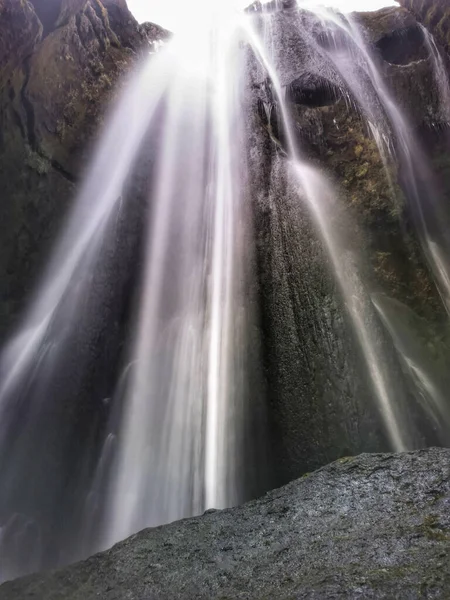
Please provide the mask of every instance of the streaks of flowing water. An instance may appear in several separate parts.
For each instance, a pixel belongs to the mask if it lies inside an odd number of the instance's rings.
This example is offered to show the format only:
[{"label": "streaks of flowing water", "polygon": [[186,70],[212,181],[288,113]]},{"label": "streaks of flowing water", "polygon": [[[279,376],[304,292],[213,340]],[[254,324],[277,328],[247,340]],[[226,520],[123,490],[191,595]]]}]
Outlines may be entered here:
[{"label": "streaks of flowing water", "polygon": [[[431,168],[406,116],[392,95],[385,81],[381,69],[372,53],[360,27],[354,19],[323,7],[310,6],[309,11],[321,21],[322,28],[331,39],[331,43],[321,46],[307,28],[303,33],[324,59],[330,59],[341,79],[350,91],[369,127],[379,150],[391,191],[392,199],[396,201],[395,189],[392,184],[392,160],[399,161],[402,181],[409,204],[409,212],[413,217],[425,255],[431,268],[445,307],[449,313],[450,275],[450,247],[448,235],[448,219],[445,215],[443,200],[431,172]],[[425,42],[429,50],[440,98],[441,122],[448,122],[450,90],[447,72],[442,56],[433,38],[426,29],[422,28]],[[439,407],[441,421],[444,417],[442,396],[436,384],[438,373],[427,374],[420,365],[423,360],[414,363],[408,358],[407,364],[415,382],[426,392],[429,399],[427,406]],[[384,397],[385,386],[381,385],[380,398]],[[433,416],[437,409],[431,408],[428,412]],[[405,359],[405,353],[399,349],[399,354]],[[379,379],[374,371],[373,378]],[[393,328],[387,327],[391,334]]]},{"label": "streaks of flowing water", "polygon": [[419,392],[419,398],[424,410],[431,418],[438,436],[444,444],[448,444],[450,421],[450,407],[446,398],[446,394],[450,383],[450,375],[446,369],[430,356],[430,348],[423,345],[421,329],[421,319],[411,311],[408,307],[393,299],[380,294],[372,294],[372,301],[386,327],[390,334],[396,348],[406,365]]},{"label": "streaks of flowing water", "polygon": [[[125,96],[105,132],[94,162],[76,202],[74,212],[55,250],[42,285],[24,320],[24,325],[2,354],[0,362],[0,372],[3,376],[0,391],[0,411],[4,410],[9,391],[25,374],[45,338],[49,326],[65,295],[71,287],[76,287],[74,277],[78,276],[82,285],[87,285],[83,277],[97,254],[109,218],[117,207],[125,180],[136,157],[149,122],[159,104],[170,74],[171,64],[159,57],[155,61],[145,67],[128,87]],[[84,270],[81,275],[76,272],[82,262]],[[117,139],[123,140],[117,147]],[[64,318],[66,324],[71,319]]]},{"label": "streaks of flowing water", "polygon": [[[188,29],[151,56],[128,87],[107,127],[41,287],[20,330],[1,358],[0,412],[14,421],[14,433],[9,432],[5,417],[0,425],[0,442],[10,449],[12,458],[0,460],[2,483],[0,494],[1,551],[14,557],[12,570],[0,573],[3,578],[84,556],[144,528],[199,513],[206,508],[222,508],[245,500],[248,481],[244,481],[243,468],[252,474],[258,467],[245,457],[249,442],[246,400],[249,396],[246,380],[251,369],[246,332],[253,327],[248,284],[251,268],[248,216],[242,189],[245,182],[242,99],[242,67],[239,28],[232,5],[214,4],[206,22],[201,9],[195,35]],[[83,485],[75,487],[76,496],[82,496],[86,485],[91,488],[82,501],[85,519],[69,552],[66,536],[54,530],[61,514],[69,522],[69,509],[61,499],[57,511],[54,506],[65,492],[64,454],[68,451],[59,419],[69,420],[70,410],[58,407],[60,387],[59,371],[66,363],[91,291],[93,273],[102,269],[98,259],[110,233],[110,224],[123,208],[124,191],[153,130],[163,130],[151,182],[149,221],[146,228],[145,264],[129,366],[113,397],[103,402],[111,426],[93,448],[87,439],[74,461],[84,474]],[[10,520],[11,508],[18,505],[33,514],[45,506],[44,542],[39,547],[36,565],[16,542],[23,538],[21,520]],[[22,501],[20,478],[26,477],[30,451],[35,455],[36,474],[60,479],[54,486],[39,482],[39,499]],[[40,430],[56,432],[46,439],[48,448],[54,443],[54,456],[39,444]],[[79,525],[80,499],[74,505],[75,520],[67,526],[69,533]],[[21,397],[27,412],[23,420],[16,406]],[[63,459],[54,472],[47,461],[59,459]],[[253,415],[251,428],[259,419]],[[220,31],[211,25],[220,22]],[[98,458],[96,470],[90,467]]]},{"label": "streaks of flowing water", "polygon": [[437,243],[430,241],[429,244],[429,248],[434,264],[436,267],[437,277],[441,284],[440,286],[441,296],[449,314],[450,314],[450,275],[446,266],[446,262],[442,254],[442,252]]},{"label": "streaks of flowing water", "polygon": [[196,43],[203,61],[200,68],[197,59],[195,74],[187,68],[186,60],[192,65],[194,57],[187,57],[184,43],[172,49],[179,61],[179,68],[168,90],[165,136],[152,200],[154,208],[148,236],[147,261],[134,353],[135,362],[124,408],[123,424],[118,433],[118,453],[114,467],[105,528],[107,546],[137,530],[202,512],[205,508],[222,508],[242,500],[242,486],[233,456],[243,455],[244,391],[244,372],[239,356],[245,346],[245,306],[242,283],[243,275],[241,266],[245,220],[241,190],[243,146],[240,137],[240,79],[239,46],[236,27],[198,37]]},{"label": "streaks of flowing water", "polygon": [[[4,441],[14,398],[26,399],[32,410],[18,410],[14,420],[27,422],[12,443],[11,461],[0,455],[0,550],[11,558],[0,577],[5,578],[41,567],[48,532],[31,517],[11,508],[22,489],[21,473],[30,473],[30,447],[39,473],[49,473],[43,484],[57,475],[47,468],[46,444],[25,439],[48,398],[50,381],[58,374],[67,341],[74,337],[100,249],[109,236],[109,225],[120,212],[123,188],[142,149],[149,128],[158,120],[163,130],[150,197],[151,211],[146,232],[145,264],[134,331],[133,343],[124,379],[111,402],[110,427],[99,444],[102,449],[84,506],[85,519],[80,542],[84,556],[142,528],[240,502],[246,495],[240,463],[250,472],[256,467],[245,459],[249,391],[247,333],[252,325],[248,307],[248,225],[244,193],[246,173],[243,117],[239,27],[232,22],[214,33],[210,28],[173,40],[151,59],[128,89],[108,127],[43,284],[19,332],[1,357],[0,446]],[[311,12],[346,35],[349,52],[343,52],[337,37],[329,48],[324,48],[305,30],[304,37],[323,62],[325,75],[333,71],[347,106],[357,107],[365,117],[390,177],[389,162],[396,152],[406,169],[407,186],[425,248],[447,305],[450,292],[446,239],[440,231],[439,205],[421,153],[402,112],[392,98],[379,69],[355,22],[317,7]],[[276,46],[270,19],[264,31],[264,44],[248,24],[245,33],[274,89],[287,142],[290,173],[307,205],[325,246],[337,282],[342,293],[393,449],[408,449],[412,444],[408,425],[376,327],[370,299],[330,218],[338,198],[324,174],[307,162],[298,147],[293,123],[276,63],[269,56]],[[436,384],[419,360],[403,351],[406,363],[430,402],[434,420],[443,414]],[[59,488],[43,490],[45,510],[51,513],[59,504]],[[442,67],[433,41],[427,39],[437,73]],[[224,15],[225,4],[220,2],[219,19]],[[268,8],[273,11],[281,4],[275,0]],[[266,104],[267,120],[271,121],[271,108]],[[62,473],[60,487],[65,485],[67,473]],[[57,529],[61,516],[50,524]],[[431,198],[424,210],[424,198]]]},{"label": "streaks of flowing water", "polygon": [[444,395],[443,397],[432,380],[421,366],[414,362],[409,358],[405,356],[405,360],[414,378],[416,378],[417,384],[423,398],[423,403],[425,409],[434,421],[436,426],[441,427],[444,421],[446,427],[449,422],[449,416],[447,402]]},{"label": "streaks of flowing water", "polygon": [[[18,545],[18,539],[30,548],[32,541],[11,529],[21,526],[17,519],[11,525],[10,515],[12,510],[21,513],[29,523],[41,518],[32,531],[28,527],[29,537],[36,531],[50,535],[63,504],[61,497],[65,490],[64,454],[71,454],[69,430],[77,423],[66,423],[77,406],[63,408],[65,395],[61,386],[76,388],[75,375],[63,384],[59,377],[69,369],[71,353],[81,332],[83,319],[87,317],[86,306],[93,294],[91,286],[101,250],[113,232],[114,217],[118,217],[123,188],[132,166],[137,157],[149,124],[157,110],[171,74],[173,61],[170,56],[160,55],[139,70],[129,83],[123,96],[110,118],[64,231],[52,255],[46,274],[17,334],[7,346],[0,358],[1,385],[0,390],[0,474],[2,482],[0,493],[0,523],[8,523],[9,536],[3,536],[0,545],[1,554],[11,555],[15,552],[16,560],[10,571],[2,569],[2,578],[44,567],[51,551],[47,551],[48,539],[40,545],[39,564],[29,558],[27,550]],[[90,452],[90,439],[84,439],[85,445],[79,452],[79,461]],[[79,474],[72,473],[74,479],[86,468],[81,466]],[[76,369],[83,371],[84,365],[77,365]]]}]

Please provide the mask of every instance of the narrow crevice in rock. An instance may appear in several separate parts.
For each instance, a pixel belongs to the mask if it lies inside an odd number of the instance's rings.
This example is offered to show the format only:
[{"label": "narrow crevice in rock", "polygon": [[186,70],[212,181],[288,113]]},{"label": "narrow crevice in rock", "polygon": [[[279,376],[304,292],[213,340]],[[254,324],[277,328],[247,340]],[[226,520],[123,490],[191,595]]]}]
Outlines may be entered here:
[{"label": "narrow crevice in rock", "polygon": [[19,116],[15,113],[19,119],[20,127],[23,135],[27,140],[30,147],[38,156],[46,161],[49,161],[53,168],[71,183],[76,183],[76,178],[69,172],[56,160],[47,156],[39,147],[35,130],[35,113],[33,105],[27,95],[27,89],[30,77],[30,69],[31,57],[29,57],[24,61],[25,75],[25,79],[20,94],[22,105],[24,109],[26,117],[26,127],[25,129]]},{"label": "narrow crevice in rock", "polygon": [[20,94],[22,105],[24,109],[26,117],[26,126],[28,143],[34,151],[37,149],[37,142],[35,130],[35,115],[33,106],[27,95],[27,89],[31,72],[31,55],[24,60],[25,79]]},{"label": "narrow crevice in rock", "polygon": [[[50,159],[50,163],[53,168],[66,179],[71,183],[73,184],[77,183],[78,179],[68,171],[57,161],[53,159]],[[46,156],[42,153],[38,151],[37,153],[43,158],[48,160]]]}]

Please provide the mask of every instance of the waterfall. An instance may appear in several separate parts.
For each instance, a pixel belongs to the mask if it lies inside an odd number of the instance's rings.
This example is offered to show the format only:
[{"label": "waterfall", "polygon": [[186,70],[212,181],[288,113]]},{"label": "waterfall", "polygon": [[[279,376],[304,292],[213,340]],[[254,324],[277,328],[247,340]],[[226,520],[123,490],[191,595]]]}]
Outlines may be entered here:
[{"label": "waterfall", "polygon": [[[245,253],[246,212],[241,184],[245,177],[240,102],[241,82],[238,39],[234,27],[200,34],[194,42],[181,36],[169,48],[179,62],[167,93],[167,112],[163,126],[164,138],[152,194],[152,221],[149,229],[144,280],[132,354],[133,364],[118,436],[118,450],[105,524],[108,545],[139,529],[200,513],[208,508],[224,508],[243,500],[241,474],[234,461],[235,454],[244,456],[242,427],[245,421],[245,357],[247,318],[243,261]],[[195,45],[195,55],[188,54],[185,46]]]},{"label": "waterfall", "polygon": [[[427,414],[440,440],[446,438],[450,417],[445,396],[446,379],[422,353],[420,336],[412,334],[405,323],[414,319],[401,304],[372,289],[366,266],[369,258],[352,246],[352,216],[337,222],[336,215],[347,212],[342,188],[307,154],[295,115],[296,82],[306,76],[320,78],[326,94],[335,94],[361,119],[378,152],[393,206],[398,208],[397,177],[401,180],[410,214],[443,301],[450,312],[450,242],[441,198],[423,149],[387,82],[361,26],[352,18],[308,2],[299,8],[276,0],[243,14],[231,3],[189,4],[190,25],[146,59],[129,81],[111,113],[43,278],[15,335],[0,356],[0,553],[7,558],[0,564],[0,580],[65,564],[104,549],[142,529],[242,503],[271,485],[267,422],[270,410],[264,391],[271,383],[263,350],[259,304],[269,284],[256,273],[259,249],[253,240],[255,215],[261,208],[252,194],[250,179],[270,179],[253,145],[247,117],[261,109],[265,145],[277,156],[298,205],[304,207],[325,260],[331,284],[330,303],[338,307],[357,357],[344,355],[342,361],[353,360],[383,425],[387,444],[379,450],[405,451],[425,443],[416,414]],[[442,56],[431,35],[422,30],[440,93],[441,109],[450,116],[450,89]],[[331,320],[316,325],[338,353],[344,352],[331,334]],[[285,365],[275,365],[287,378]]]},{"label": "waterfall", "polygon": [[444,59],[440,51],[432,34],[422,25],[419,25],[423,34],[432,64],[434,79],[439,91],[439,104],[442,115],[442,121],[448,125],[450,122],[450,85],[449,76],[445,64]]},{"label": "waterfall", "polygon": [[[395,148],[401,165],[407,171],[403,179],[412,212],[422,239],[423,248],[447,306],[450,295],[448,261],[437,260],[436,246],[445,245],[445,254],[449,251],[446,221],[448,220],[444,214],[442,202],[431,172],[430,166],[415,137],[410,123],[393,98],[384,80],[381,72],[365,43],[358,25],[350,18],[344,19],[321,9],[319,13],[322,18],[327,18],[336,25],[349,37],[354,48],[362,59],[366,76],[369,80],[373,93],[384,113],[388,127],[386,131],[387,139],[392,139],[387,148]],[[448,78],[443,76],[444,65],[434,41],[428,33],[425,38],[432,55],[435,71],[442,97],[442,107],[447,111],[446,105],[449,95]],[[351,75],[335,60],[338,70],[352,91],[361,103],[361,108],[370,119],[372,113],[366,102],[362,101],[358,93],[353,69]],[[375,138],[382,156],[385,150],[377,137]],[[376,122],[383,122],[382,116]],[[387,177],[391,178],[388,170]]]},{"label": "waterfall", "polygon": [[[258,469],[246,453],[253,432],[262,437],[263,420],[253,416],[250,424],[248,401],[252,385],[252,402],[258,413],[258,366],[252,368],[252,355],[257,355],[255,344],[248,350],[250,331],[255,328],[256,311],[252,309],[252,253],[248,203],[245,196],[245,142],[242,137],[243,74],[238,27],[232,10],[220,30],[200,19],[203,30],[181,34],[146,61],[115,108],[86,179],[42,285],[19,332],[3,353],[1,371],[5,375],[0,393],[2,447],[14,452],[1,468],[2,488],[0,495],[1,550],[10,556],[1,573],[2,579],[71,560],[111,544],[139,530],[203,512],[209,508],[225,508],[247,499]],[[32,452],[45,470],[49,465],[34,431],[50,444],[47,428],[54,428],[56,452],[63,457],[67,441],[59,438],[58,409],[54,414],[48,397],[58,393],[62,381],[56,384],[74,347],[83,312],[102,313],[102,298],[88,298],[96,276],[107,286],[116,285],[102,273],[101,258],[113,244],[120,246],[115,221],[128,218],[127,191],[129,180],[155,131],[162,132],[151,177],[148,173],[149,196],[141,282],[138,288],[132,339],[120,384],[104,404],[108,417],[97,467],[75,477],[78,501],[61,509],[70,527],[76,530],[82,513],[81,536],[73,531],[72,552],[65,539],[53,540],[54,513],[66,475],[55,471],[41,497],[23,499],[20,480],[32,466],[21,464],[18,458]],[[98,445],[85,440],[85,464],[94,461]],[[18,396],[29,416],[26,423],[17,422]],[[49,413],[44,430],[39,432],[42,411]],[[25,553],[21,539],[32,548]],[[80,365],[81,381],[87,376]],[[15,426],[17,439],[10,439]]]},{"label": "waterfall", "polygon": [[[103,251],[116,243],[115,236],[120,229],[123,189],[130,170],[135,161],[150,122],[155,115],[171,75],[172,61],[169,56],[159,56],[142,68],[130,82],[118,106],[113,110],[89,172],[86,177],[53,255],[46,273],[19,331],[3,351],[0,361],[1,384],[0,391],[0,470],[2,483],[0,493],[0,520],[3,531],[0,546],[6,559],[2,560],[0,576],[4,579],[43,567],[47,553],[46,539],[59,516],[60,506],[67,484],[63,457],[71,451],[73,421],[77,419],[77,402],[81,402],[82,385],[93,365],[86,364],[90,357],[87,350],[98,335],[99,316],[109,295],[109,289],[98,274],[99,262],[103,257],[106,263],[99,266],[105,273],[109,266]],[[79,463],[90,461],[92,439],[87,438],[79,456]],[[71,474],[80,488],[86,485],[85,476],[75,471]],[[72,408],[64,407],[65,401],[74,404]],[[81,336],[85,346],[80,348]],[[48,452],[55,455],[49,460]]]}]

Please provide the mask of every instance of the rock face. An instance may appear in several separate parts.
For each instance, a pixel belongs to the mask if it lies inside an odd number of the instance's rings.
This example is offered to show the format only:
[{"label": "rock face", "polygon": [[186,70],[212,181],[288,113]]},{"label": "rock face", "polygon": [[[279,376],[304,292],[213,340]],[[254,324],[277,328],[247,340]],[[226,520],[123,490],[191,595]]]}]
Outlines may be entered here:
[{"label": "rock face", "polygon": [[[256,173],[251,195],[254,200],[259,266],[263,335],[277,470],[282,482],[343,455],[389,449],[370,383],[364,376],[364,364],[339,297],[330,262],[293,178],[287,173],[283,137],[275,101],[267,91],[267,81],[256,66],[252,89],[259,89],[259,119],[248,116],[252,172]],[[393,189],[390,189],[383,162],[366,121],[349,105],[332,61],[327,65],[322,49],[341,48],[344,54],[350,42],[342,30],[324,27],[309,14],[290,8],[273,14],[271,34],[276,66],[290,102],[297,140],[303,154],[326,172],[336,192],[338,208],[332,218],[334,231],[345,231],[340,261],[363,280],[359,286],[363,295],[381,295],[396,306],[403,322],[415,323],[409,344],[421,347],[421,360],[431,358],[430,372],[435,373],[445,396],[450,379],[441,359],[450,360],[450,336],[448,318],[424,254],[409,209],[399,167],[392,168]],[[429,156],[440,157],[442,177],[435,167],[441,188],[447,191],[446,176],[450,159],[447,132],[447,116],[442,113],[435,75],[423,31],[412,14],[405,9],[387,8],[377,12],[354,14],[382,78]],[[448,432],[438,431],[421,412],[419,399],[398,354],[376,316],[369,323],[378,344],[393,374],[392,388],[397,406],[403,405],[406,414],[422,431],[410,444],[414,446],[448,442]],[[445,205],[450,195],[444,191]]]},{"label": "rock face", "polygon": [[441,44],[446,48],[447,52],[450,52],[450,9],[447,0],[399,0],[400,4],[412,12],[436,37]]},{"label": "rock face", "polygon": [[[121,88],[118,83],[154,41],[143,28],[138,25],[124,2],[109,0],[103,4],[96,0],[37,0],[31,1],[1,0],[0,5],[0,186],[3,192],[0,207],[0,236],[3,242],[0,257],[1,292],[0,299],[0,342],[4,342],[6,334],[12,330],[16,318],[35,283],[75,189],[74,183],[88,162],[91,151],[91,143],[108,105]],[[157,38],[162,36],[158,29]]]},{"label": "rock face", "polygon": [[342,460],[247,505],[225,511],[208,513],[201,517],[142,532],[104,553],[54,574],[35,576],[4,585],[0,590],[2,600],[44,599],[49,600],[128,600],[255,599],[287,600],[292,598],[333,599],[448,598],[450,580],[450,450],[431,449],[403,455],[366,455]]}]

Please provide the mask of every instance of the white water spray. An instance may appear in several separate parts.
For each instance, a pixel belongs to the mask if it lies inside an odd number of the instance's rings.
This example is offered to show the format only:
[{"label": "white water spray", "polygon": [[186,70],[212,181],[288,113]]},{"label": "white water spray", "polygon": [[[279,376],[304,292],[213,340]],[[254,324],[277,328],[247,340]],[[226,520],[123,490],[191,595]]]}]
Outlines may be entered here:
[{"label": "white water spray", "polygon": [[[4,353],[0,369],[5,375],[0,392],[0,411],[7,411],[16,400],[14,390],[30,381],[30,371],[41,378],[41,393],[30,409],[35,413],[47,390],[41,371],[45,369],[47,382],[51,382],[60,367],[56,353],[47,351],[47,341],[64,356],[64,345],[74,337],[98,256],[109,233],[109,224],[123,207],[125,185],[145,144],[148,130],[164,130],[151,187],[145,263],[133,344],[126,379],[110,410],[112,431],[107,437],[97,471],[85,501],[85,524],[91,523],[94,534],[83,527],[81,545],[83,554],[109,545],[143,528],[200,513],[207,508],[223,508],[244,500],[249,481],[243,481],[243,471],[256,469],[246,461],[247,385],[249,367],[246,336],[253,317],[250,312],[247,279],[250,272],[248,212],[241,186],[245,180],[245,149],[242,134],[242,69],[239,30],[234,8],[225,9],[219,2],[216,8],[198,21],[198,32],[178,36],[148,60],[122,97],[101,141],[93,166],[87,177],[42,286],[21,330]],[[3,529],[0,545],[9,544],[11,521],[1,522],[11,503],[5,485],[0,500],[0,525]],[[42,567],[39,562],[16,558],[18,573]],[[65,325],[62,333],[50,326],[56,317]],[[15,575],[16,571],[0,573],[3,579]],[[101,522],[104,534],[94,533]],[[22,535],[20,530],[12,533],[16,539]],[[25,439],[23,453],[30,446]]]},{"label": "white water spray", "polygon": [[[14,337],[0,358],[0,373],[4,374],[0,389],[0,414],[4,408],[10,391],[24,375],[42,343],[54,316],[69,289],[76,289],[80,297],[85,293],[88,282],[86,275],[90,270],[102,242],[108,220],[118,207],[125,181],[140,148],[145,133],[165,90],[172,68],[171,62],[158,57],[143,69],[130,83],[124,96],[105,130],[105,134],[99,145],[95,160],[76,201],[74,210],[55,250],[42,284],[33,302],[19,334]],[[77,326],[71,320],[70,315],[63,315],[66,325]],[[77,270],[83,262],[83,269],[80,274]],[[117,145],[117,140],[121,140],[121,144]]]}]

